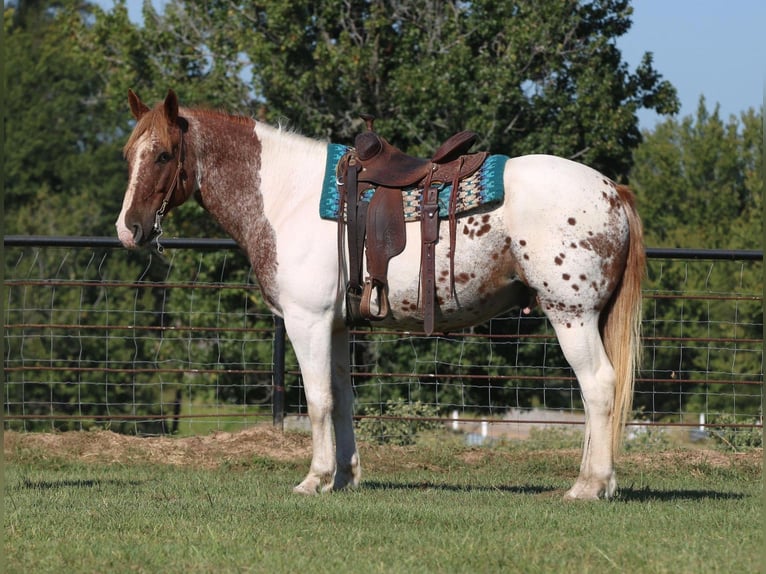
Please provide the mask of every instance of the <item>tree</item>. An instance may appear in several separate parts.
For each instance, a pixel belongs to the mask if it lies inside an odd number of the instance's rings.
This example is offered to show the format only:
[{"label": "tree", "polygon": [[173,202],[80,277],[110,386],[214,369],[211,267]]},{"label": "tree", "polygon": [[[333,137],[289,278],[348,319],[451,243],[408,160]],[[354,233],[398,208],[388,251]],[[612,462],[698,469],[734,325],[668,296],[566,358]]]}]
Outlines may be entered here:
[{"label": "tree", "polygon": [[[644,224],[647,243],[652,246],[739,249],[762,248],[763,226],[762,214],[763,184],[759,175],[762,169],[762,113],[749,109],[725,122],[719,116],[718,105],[710,113],[702,96],[696,114],[679,120],[669,119],[644,134],[644,141],[636,150],[630,179]],[[685,379],[737,377],[761,372],[762,354],[750,351],[747,344],[719,341],[762,338],[763,312],[759,301],[715,300],[720,294],[750,296],[760,294],[763,281],[762,264],[736,268],[723,262],[693,267],[685,262],[661,262],[662,267],[651,265],[646,288],[651,291],[674,294],[681,290],[701,296],[698,300],[663,299],[652,302],[651,313],[657,332],[665,337],[682,336],[689,341],[680,352],[676,345],[665,347],[659,342],[647,349],[651,364],[646,366],[646,375],[652,378],[678,377],[680,386],[675,391],[653,396],[653,409],[679,413],[682,392],[695,391],[697,396],[684,398],[689,408],[705,412],[733,412],[756,413],[760,407],[760,388],[736,389],[723,385],[698,386],[689,390]]]},{"label": "tree", "polygon": [[[6,95],[5,188],[4,234],[47,235],[110,235],[122,200],[126,169],[119,150],[129,126],[122,109],[118,112],[103,95],[106,82],[105,61],[86,51],[76,39],[83,38],[96,10],[91,4],[71,0],[62,2],[21,2],[4,9],[5,67],[8,78]],[[108,337],[72,337],[73,331],[53,326],[98,324],[100,310],[106,303],[102,288],[85,286],[80,289],[28,288],[21,286],[7,288],[5,320],[15,314],[10,322],[53,327],[31,329],[40,336],[25,338],[23,353],[19,338],[6,338],[8,365],[37,356],[43,369],[30,380],[7,385],[6,401],[15,406],[25,400],[28,414],[53,411],[77,413],[80,397],[94,407],[80,410],[79,414],[99,414],[104,405],[117,413],[128,404],[126,396],[147,404],[157,403],[155,391],[147,386],[135,386],[136,380],[126,375],[114,375],[96,383],[83,380],[82,371],[66,368],[54,372],[43,367],[54,355],[66,365],[79,365],[83,356],[95,362],[103,358],[130,361],[131,347]],[[5,279],[77,279],[99,282],[101,270],[93,261],[103,261],[105,254],[83,249],[62,255],[60,251],[50,250],[27,257],[32,253],[16,253],[5,261]],[[123,278],[138,277],[147,264],[147,254],[128,254],[115,270]],[[125,290],[110,293],[113,302],[123,299],[125,309],[131,309],[136,295]],[[140,307],[152,303],[150,297],[135,303]]]},{"label": "tree", "polygon": [[[285,117],[306,134],[349,143],[362,126],[359,114],[365,112],[379,116],[379,130],[402,148],[417,154],[429,154],[448,136],[461,129],[472,128],[482,136],[481,146],[510,155],[542,151],[579,159],[614,177],[625,176],[630,165],[631,151],[640,141],[636,113],[640,107],[670,114],[678,109],[674,88],[655,71],[648,52],[635,72],[629,71],[613,41],[631,26],[629,0],[583,2],[478,0],[473,2],[418,0],[301,0],[294,2],[268,0],[258,3],[187,0],[165,14],[166,27],[189,30],[193,21],[199,33],[177,38],[181,51],[190,45],[204,46],[210,63],[207,76],[233,80],[232,73],[250,69],[255,102],[264,118],[275,122]],[[245,63],[234,70],[227,63],[235,58]]]},{"label": "tree", "polygon": [[759,176],[762,159],[762,114],[750,109],[742,113],[739,118],[732,116],[726,123],[720,118],[718,105],[710,113],[704,100],[701,96],[696,114],[679,120],[669,119],[644,134],[644,142],[636,149],[630,183],[637,196],[638,206],[645,225],[647,243],[654,246],[747,249],[760,248],[762,239],[762,181]]}]

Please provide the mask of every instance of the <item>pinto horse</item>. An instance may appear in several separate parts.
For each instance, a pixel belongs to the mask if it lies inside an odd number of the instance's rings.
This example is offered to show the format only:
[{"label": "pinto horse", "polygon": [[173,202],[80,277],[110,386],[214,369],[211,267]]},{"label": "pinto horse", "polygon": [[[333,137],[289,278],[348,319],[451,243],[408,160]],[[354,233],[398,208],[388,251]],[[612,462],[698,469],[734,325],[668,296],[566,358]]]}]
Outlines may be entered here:
[{"label": "pinto horse", "polygon": [[[353,398],[349,361],[349,334],[344,293],[349,271],[338,250],[338,223],[319,218],[318,204],[325,174],[328,144],[245,118],[208,110],[181,107],[173,90],[151,110],[130,90],[129,106],[137,122],[123,150],[129,165],[129,182],[116,226],[120,242],[129,249],[144,245],[160,235],[162,216],[194,195],[202,205],[247,253],[268,308],[283,319],[301,368],[312,431],[312,457],[308,474],[293,490],[307,494],[358,486],[362,472],[353,429]],[[438,285],[436,332],[448,332],[483,322],[508,309],[528,306],[530,294],[550,320],[564,354],[580,385],[586,416],[583,454],[578,478],[564,497],[579,499],[610,498],[616,491],[614,459],[631,406],[635,371],[640,353],[641,283],[645,268],[642,228],[630,191],[587,166],[548,154],[509,158],[502,171],[503,202],[458,218],[453,266],[461,275],[452,297],[444,284]],[[389,316],[376,324],[408,331],[422,328],[423,314],[417,309],[421,248],[419,223],[407,223],[407,245],[403,252],[391,260],[389,271]],[[441,240],[436,244],[436,273],[447,274],[450,241]]]}]

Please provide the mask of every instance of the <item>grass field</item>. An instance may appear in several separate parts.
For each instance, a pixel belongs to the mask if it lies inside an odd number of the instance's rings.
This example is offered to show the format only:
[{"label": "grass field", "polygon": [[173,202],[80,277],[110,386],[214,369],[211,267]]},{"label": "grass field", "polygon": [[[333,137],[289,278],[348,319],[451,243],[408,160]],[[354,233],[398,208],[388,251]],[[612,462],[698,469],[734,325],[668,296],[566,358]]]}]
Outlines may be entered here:
[{"label": "grass field", "polygon": [[411,447],[361,445],[365,482],[359,490],[307,498],[289,492],[306,471],[310,454],[309,437],[259,426],[237,433],[217,433],[203,437],[142,439],[105,432],[46,434],[5,433],[4,542],[6,572],[168,572],[191,573],[266,572],[673,572],[760,572],[763,563],[762,450],[738,453],[692,448],[632,449],[619,457],[618,468],[621,490],[617,500],[592,503],[565,502],[560,498],[576,476],[580,450],[543,439],[470,448],[446,433],[430,436]]}]

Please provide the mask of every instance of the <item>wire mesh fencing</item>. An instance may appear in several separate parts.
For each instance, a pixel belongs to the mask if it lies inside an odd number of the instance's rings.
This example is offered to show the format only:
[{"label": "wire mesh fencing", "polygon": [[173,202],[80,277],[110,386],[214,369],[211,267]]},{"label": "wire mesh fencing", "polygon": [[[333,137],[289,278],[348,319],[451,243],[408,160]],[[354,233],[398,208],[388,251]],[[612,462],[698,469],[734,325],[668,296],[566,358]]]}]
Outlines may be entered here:
[{"label": "wire mesh fencing", "polygon": [[[28,242],[6,240],[4,311],[4,415],[6,428],[32,430],[105,428],[139,434],[197,434],[214,430],[234,430],[272,418],[276,390],[283,393],[287,420],[305,418],[307,411],[299,368],[289,345],[275,349],[275,320],[262,303],[255,278],[244,256],[227,241],[170,245],[164,256],[151,251],[131,252],[115,248],[114,241],[94,238]],[[541,424],[580,428],[585,418],[576,380],[564,359],[551,327],[539,309],[526,316],[513,311],[469,330],[438,336],[377,330],[353,330],[351,350],[356,412],[361,421],[412,420],[442,424],[471,435],[522,437]],[[644,294],[644,357],[634,396],[635,417],[629,430],[635,437],[648,429],[677,427],[701,435],[717,432],[730,443],[759,432],[762,427],[763,354],[762,257],[758,254],[694,253],[665,251],[651,254]]]}]

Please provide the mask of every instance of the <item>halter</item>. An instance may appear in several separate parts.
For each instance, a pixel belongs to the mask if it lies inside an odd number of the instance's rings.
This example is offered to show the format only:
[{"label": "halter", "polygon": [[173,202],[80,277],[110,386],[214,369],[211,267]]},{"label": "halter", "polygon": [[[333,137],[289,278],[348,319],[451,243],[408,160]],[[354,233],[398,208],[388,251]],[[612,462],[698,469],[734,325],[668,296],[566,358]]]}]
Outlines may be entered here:
[{"label": "halter", "polygon": [[155,239],[158,253],[162,254],[164,250],[159,241],[163,233],[161,222],[166,212],[170,200],[175,190],[182,186],[181,179],[181,175],[183,171],[183,164],[185,157],[184,132],[183,128],[179,126],[180,139],[178,155],[178,164],[173,178],[164,197],[160,207],[155,214],[154,224],[152,229],[155,234]]}]

